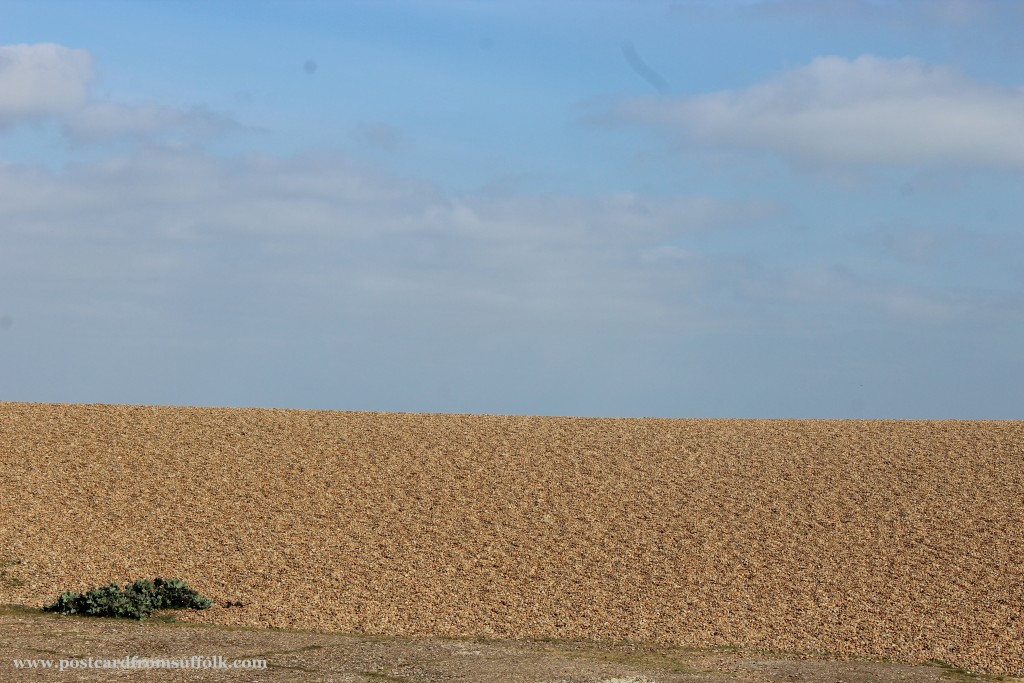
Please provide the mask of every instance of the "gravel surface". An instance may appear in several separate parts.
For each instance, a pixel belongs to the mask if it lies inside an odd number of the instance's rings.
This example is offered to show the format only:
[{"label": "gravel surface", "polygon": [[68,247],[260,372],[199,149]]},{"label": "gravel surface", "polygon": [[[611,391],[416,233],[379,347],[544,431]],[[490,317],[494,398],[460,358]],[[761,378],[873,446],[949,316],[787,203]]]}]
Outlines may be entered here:
[{"label": "gravel surface", "polygon": [[42,606],[62,592],[151,576],[180,577],[218,606],[179,617],[189,621],[378,634],[622,640],[864,656],[914,662],[937,659],[975,672],[1024,673],[1024,422],[922,421],[607,419],[0,403],[0,602]]},{"label": "gravel surface", "polygon": [[[138,622],[47,614],[31,608],[0,606],[0,681],[7,683],[103,682],[118,683],[137,675],[146,683],[255,683],[551,683],[793,683],[921,683],[986,682],[992,679],[936,665],[916,665],[851,659],[805,658],[731,648],[704,650],[669,645],[594,642],[460,639],[343,634],[199,624],[165,623],[159,618]],[[148,668],[144,671],[82,666],[88,659],[124,661],[134,656],[140,659],[222,659],[227,668]],[[266,668],[252,669],[253,659],[266,661]],[[1024,678],[998,678],[1005,683],[1024,683]],[[65,672],[59,673],[61,660],[65,661]]]}]

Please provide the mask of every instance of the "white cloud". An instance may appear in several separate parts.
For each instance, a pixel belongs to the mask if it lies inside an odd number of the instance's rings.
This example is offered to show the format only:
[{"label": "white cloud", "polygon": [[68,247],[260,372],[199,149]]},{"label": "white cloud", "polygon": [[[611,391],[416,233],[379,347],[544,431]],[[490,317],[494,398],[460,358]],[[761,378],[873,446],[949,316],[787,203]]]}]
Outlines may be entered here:
[{"label": "white cloud", "polygon": [[711,93],[682,99],[634,100],[620,104],[616,113],[625,120],[663,126],[681,132],[693,144],[751,152],[778,154],[797,164],[879,165],[938,165],[1024,169],[1024,90],[978,83],[951,69],[927,64],[915,59],[887,59],[867,55],[851,60],[836,56],[815,58],[810,64],[782,72],[760,84],[742,90]]},{"label": "white cloud", "polygon": [[93,77],[92,59],[88,51],[52,44],[20,44],[0,46],[0,128],[74,110],[84,105],[88,95],[88,86]]},{"label": "white cloud", "polygon": [[89,95],[89,86],[94,77],[93,60],[89,51],[54,44],[0,45],[0,130],[22,123],[54,118],[61,122],[64,134],[75,143],[83,144],[125,139],[156,141],[193,141],[207,139],[241,127],[236,121],[205,106],[179,108],[154,103],[128,104],[92,100]]}]

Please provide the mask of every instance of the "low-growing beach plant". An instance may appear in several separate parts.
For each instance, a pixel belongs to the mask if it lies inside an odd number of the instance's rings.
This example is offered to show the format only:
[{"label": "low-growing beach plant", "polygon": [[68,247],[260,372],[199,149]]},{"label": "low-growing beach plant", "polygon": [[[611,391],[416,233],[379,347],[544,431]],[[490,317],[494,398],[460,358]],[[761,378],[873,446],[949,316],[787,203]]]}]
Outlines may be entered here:
[{"label": "low-growing beach plant", "polygon": [[91,616],[143,619],[158,609],[206,609],[212,606],[212,601],[189,588],[185,582],[179,579],[162,579],[158,577],[152,581],[140,579],[131,584],[126,584],[123,590],[115,583],[92,589],[85,593],[65,592],[53,603],[43,607],[43,611]]}]

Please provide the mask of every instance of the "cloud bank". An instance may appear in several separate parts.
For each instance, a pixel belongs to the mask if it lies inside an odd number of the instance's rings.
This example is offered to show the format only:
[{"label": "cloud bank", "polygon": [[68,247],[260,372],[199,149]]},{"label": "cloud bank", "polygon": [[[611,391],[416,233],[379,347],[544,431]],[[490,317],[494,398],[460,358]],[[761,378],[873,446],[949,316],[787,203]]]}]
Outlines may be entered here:
[{"label": "cloud bank", "polygon": [[[149,301],[163,302],[155,307],[193,319],[218,299],[217,291],[246,292],[237,311],[276,307],[285,318],[309,310],[420,315],[428,309],[483,320],[576,321],[601,325],[607,320],[678,321],[680,295],[716,274],[713,265],[693,256],[682,269],[678,261],[649,259],[650,249],[699,236],[708,237],[778,215],[783,209],[769,202],[725,200],[707,196],[652,198],[621,192],[590,197],[565,195],[449,195],[427,181],[391,176],[337,155],[323,154],[285,158],[257,155],[225,160],[190,149],[145,148],[58,171],[0,164],[0,218],[7,232],[0,281],[46,283],[67,290],[68,296],[40,298],[31,308],[72,317],[98,306],[117,319],[126,308],[144,309]],[[175,301],[194,301],[195,308],[164,305]]]}]

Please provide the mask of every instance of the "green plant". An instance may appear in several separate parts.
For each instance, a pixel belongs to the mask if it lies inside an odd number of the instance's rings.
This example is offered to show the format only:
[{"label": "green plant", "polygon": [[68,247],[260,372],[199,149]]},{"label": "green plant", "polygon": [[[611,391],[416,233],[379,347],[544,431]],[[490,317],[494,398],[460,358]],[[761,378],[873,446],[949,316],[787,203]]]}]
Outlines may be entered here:
[{"label": "green plant", "polygon": [[206,609],[212,606],[212,601],[200,595],[190,588],[182,579],[169,579],[164,581],[157,577],[154,584],[163,602],[159,609]]},{"label": "green plant", "polygon": [[86,593],[64,592],[54,603],[42,607],[44,611],[79,615],[141,619],[160,609],[205,609],[212,606],[212,601],[191,590],[184,581],[177,579],[164,580],[158,577],[154,580],[140,579],[131,584],[126,584],[123,590],[115,583],[92,589]]}]

